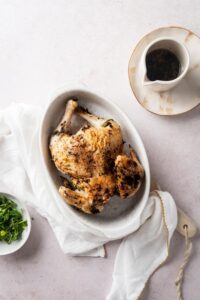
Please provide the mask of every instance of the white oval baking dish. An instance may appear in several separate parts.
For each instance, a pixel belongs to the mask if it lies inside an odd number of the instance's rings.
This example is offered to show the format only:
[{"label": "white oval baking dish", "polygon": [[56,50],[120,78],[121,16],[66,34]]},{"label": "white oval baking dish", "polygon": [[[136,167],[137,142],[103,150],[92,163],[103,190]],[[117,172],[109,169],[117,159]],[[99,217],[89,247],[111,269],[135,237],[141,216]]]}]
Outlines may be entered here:
[{"label": "white oval baking dish", "polygon": [[[40,150],[44,167],[48,181],[56,202],[61,211],[68,218],[70,216],[90,228],[90,231],[94,233],[98,231],[103,236],[108,236],[113,239],[120,238],[132,232],[139,227],[142,212],[148,200],[150,188],[150,173],[147,155],[142,141],[135,127],[128,118],[114,103],[99,95],[84,88],[65,87],[54,94],[52,99],[46,110],[41,124],[40,133]],[[66,203],[59,194],[58,189],[60,182],[58,173],[51,159],[48,147],[50,135],[60,120],[63,114],[67,100],[71,98],[76,98],[81,106],[87,107],[91,113],[107,118],[114,118],[121,126],[124,139],[127,143],[132,145],[136,152],[145,170],[145,177],[142,186],[135,196],[128,199],[122,200],[117,196],[112,197],[110,201],[101,213],[93,215],[88,215],[81,212]]]}]

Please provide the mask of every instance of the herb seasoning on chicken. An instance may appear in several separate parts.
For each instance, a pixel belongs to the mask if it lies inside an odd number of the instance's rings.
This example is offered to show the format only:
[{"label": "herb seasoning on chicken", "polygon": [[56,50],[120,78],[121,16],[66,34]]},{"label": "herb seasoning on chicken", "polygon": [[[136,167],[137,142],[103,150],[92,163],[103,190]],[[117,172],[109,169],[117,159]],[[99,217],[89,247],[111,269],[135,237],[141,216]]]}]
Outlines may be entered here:
[{"label": "herb seasoning on chicken", "polygon": [[[50,140],[50,149],[53,161],[58,170],[65,175],[70,176],[70,180],[64,179],[63,184],[59,189],[60,194],[67,203],[76,207],[86,213],[96,213],[102,211],[104,206],[114,194],[118,191],[121,198],[132,196],[140,187],[144,171],[141,165],[134,154],[133,150],[130,150],[130,157],[123,152],[123,140],[121,128],[118,123],[111,119],[107,120],[103,118],[97,117],[78,107],[77,101],[70,99],[67,103],[65,112],[61,121],[53,133]],[[70,122],[74,113],[79,114],[79,116],[86,120],[88,124],[84,126],[75,134],[70,134]],[[132,179],[131,181],[127,180],[128,177]],[[128,174],[128,176],[121,174]]]}]

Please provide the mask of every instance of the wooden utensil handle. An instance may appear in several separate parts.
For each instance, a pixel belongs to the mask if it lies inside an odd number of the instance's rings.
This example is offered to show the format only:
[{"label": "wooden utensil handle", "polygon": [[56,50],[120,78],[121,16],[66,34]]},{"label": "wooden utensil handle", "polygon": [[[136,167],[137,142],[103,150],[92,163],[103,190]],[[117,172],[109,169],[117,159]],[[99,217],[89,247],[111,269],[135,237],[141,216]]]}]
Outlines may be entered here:
[{"label": "wooden utensil handle", "polygon": [[187,227],[188,235],[189,238],[191,238],[196,235],[197,231],[197,227],[193,220],[181,209],[178,207],[177,206],[178,214],[178,221],[176,229],[181,235],[185,236],[185,226]]},{"label": "wooden utensil handle", "polygon": [[[185,237],[185,226],[187,226],[188,236],[190,238],[191,238],[196,235],[197,231],[197,227],[195,223],[183,210],[178,207],[177,206],[178,216],[178,221],[176,229],[179,233]],[[152,180],[151,185],[151,191],[156,190],[161,190],[160,187],[156,181]]]}]

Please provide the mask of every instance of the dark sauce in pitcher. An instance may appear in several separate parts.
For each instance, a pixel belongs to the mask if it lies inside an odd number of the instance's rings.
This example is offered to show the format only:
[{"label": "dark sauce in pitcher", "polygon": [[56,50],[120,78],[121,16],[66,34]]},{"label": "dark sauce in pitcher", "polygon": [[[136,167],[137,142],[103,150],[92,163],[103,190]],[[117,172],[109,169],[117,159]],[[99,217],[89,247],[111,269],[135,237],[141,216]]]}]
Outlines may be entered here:
[{"label": "dark sauce in pitcher", "polygon": [[160,80],[165,81],[173,80],[179,76],[180,67],[180,63],[178,59],[174,53],[167,49],[155,49],[157,50],[153,50],[147,54],[146,58],[147,76],[150,81]]}]

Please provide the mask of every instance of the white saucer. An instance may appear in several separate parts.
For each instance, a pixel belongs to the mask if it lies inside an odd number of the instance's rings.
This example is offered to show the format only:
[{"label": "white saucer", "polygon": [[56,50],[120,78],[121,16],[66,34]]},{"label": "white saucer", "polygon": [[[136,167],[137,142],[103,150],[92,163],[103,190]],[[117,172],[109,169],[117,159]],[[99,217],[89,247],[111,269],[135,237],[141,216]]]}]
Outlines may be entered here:
[{"label": "white saucer", "polygon": [[[177,115],[188,111],[200,104],[200,38],[195,34],[189,30],[184,28],[172,26],[172,27],[159,28],[151,32],[141,39],[135,48],[130,59],[128,69],[129,79],[132,90],[139,103],[146,109],[156,114],[163,115]],[[163,36],[173,38],[185,45],[188,50],[190,57],[190,66],[187,74],[183,80],[175,87],[173,89],[166,92],[155,92],[149,87],[143,86],[142,78],[138,75],[138,71],[142,54],[147,45],[154,40]]]}]

